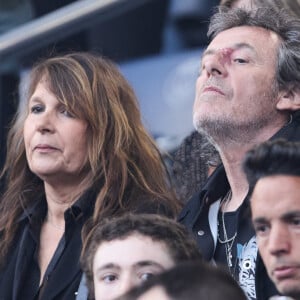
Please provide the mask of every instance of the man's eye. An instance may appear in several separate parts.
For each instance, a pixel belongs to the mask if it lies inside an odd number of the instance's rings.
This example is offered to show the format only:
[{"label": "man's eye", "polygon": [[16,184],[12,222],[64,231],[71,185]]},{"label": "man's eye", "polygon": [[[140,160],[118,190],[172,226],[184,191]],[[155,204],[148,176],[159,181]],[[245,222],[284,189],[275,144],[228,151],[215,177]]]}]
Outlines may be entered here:
[{"label": "man's eye", "polygon": [[235,57],[234,62],[241,64],[244,64],[248,62],[247,60],[240,58],[236,58]]},{"label": "man's eye", "polygon": [[264,225],[256,225],[258,226],[254,226],[255,231],[257,235],[263,236],[267,234],[268,232],[268,228],[269,230],[268,226]]},{"label": "man's eye", "polygon": [[296,226],[299,226],[300,224],[300,218],[295,218],[291,220],[291,223]]}]

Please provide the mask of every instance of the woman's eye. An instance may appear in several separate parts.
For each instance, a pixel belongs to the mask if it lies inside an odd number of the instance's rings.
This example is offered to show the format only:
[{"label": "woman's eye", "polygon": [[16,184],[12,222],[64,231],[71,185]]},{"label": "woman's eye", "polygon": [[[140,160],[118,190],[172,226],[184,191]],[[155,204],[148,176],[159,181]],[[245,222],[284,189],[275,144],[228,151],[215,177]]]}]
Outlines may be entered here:
[{"label": "woman's eye", "polygon": [[39,113],[43,111],[44,111],[44,107],[41,105],[35,105],[31,107],[30,110],[31,113]]},{"label": "woman's eye", "polygon": [[69,117],[73,118],[75,116],[69,112],[66,108],[62,108],[61,111],[62,114],[68,117]]}]

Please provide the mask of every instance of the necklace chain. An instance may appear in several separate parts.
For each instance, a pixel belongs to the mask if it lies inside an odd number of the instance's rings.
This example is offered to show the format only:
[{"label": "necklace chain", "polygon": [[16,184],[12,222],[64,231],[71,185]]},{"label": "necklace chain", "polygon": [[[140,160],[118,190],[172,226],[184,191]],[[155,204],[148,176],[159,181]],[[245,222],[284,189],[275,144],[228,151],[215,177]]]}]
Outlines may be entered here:
[{"label": "necklace chain", "polygon": [[221,203],[221,208],[223,205],[223,209],[221,212],[222,229],[223,229],[224,240],[221,239],[220,234],[219,232],[218,235],[218,241],[222,244],[224,244],[226,257],[227,261],[227,266],[228,264],[229,269],[233,266],[232,261],[233,256],[232,253],[232,248],[234,244],[235,239],[237,235],[237,230],[232,237],[228,238],[228,237],[225,224],[225,216],[224,218],[225,212],[225,208],[226,208],[229,201],[230,201],[232,194],[230,189],[229,191],[226,195],[222,200]]},{"label": "necklace chain", "polygon": [[45,222],[47,222],[54,228],[59,229],[57,230],[64,231],[65,229],[65,227],[64,226],[60,226],[53,223],[49,218],[48,213],[45,220],[47,221]]}]

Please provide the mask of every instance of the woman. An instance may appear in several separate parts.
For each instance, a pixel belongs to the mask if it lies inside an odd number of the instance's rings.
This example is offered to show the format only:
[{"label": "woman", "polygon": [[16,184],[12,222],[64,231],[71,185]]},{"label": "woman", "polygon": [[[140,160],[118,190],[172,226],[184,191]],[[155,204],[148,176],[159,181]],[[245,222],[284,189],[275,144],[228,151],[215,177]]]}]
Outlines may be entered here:
[{"label": "woman", "polygon": [[79,260],[81,248],[81,232],[84,225],[95,222],[103,217],[121,214],[126,211],[159,213],[175,216],[177,212],[177,203],[168,187],[167,176],[158,150],[142,124],[136,98],[131,88],[115,66],[108,60],[86,53],[74,53],[69,55],[52,58],[39,63],[32,69],[25,103],[20,107],[8,136],[8,153],[2,175],[7,179],[6,190],[0,202],[0,229],[2,233],[0,244],[0,294],[3,299],[74,299],[82,273],[79,266]]}]

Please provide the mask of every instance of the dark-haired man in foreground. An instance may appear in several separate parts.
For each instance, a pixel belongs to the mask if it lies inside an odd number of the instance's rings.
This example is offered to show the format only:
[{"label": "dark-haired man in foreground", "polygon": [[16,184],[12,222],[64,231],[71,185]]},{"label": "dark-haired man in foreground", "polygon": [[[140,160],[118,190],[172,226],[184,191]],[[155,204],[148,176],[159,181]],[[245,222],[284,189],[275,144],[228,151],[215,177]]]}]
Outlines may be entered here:
[{"label": "dark-haired man in foreground", "polygon": [[251,195],[250,204],[251,202],[252,219],[256,235],[257,242],[260,254],[263,260],[269,275],[279,291],[285,296],[289,296],[296,300],[300,300],[300,143],[287,142],[282,140],[272,142],[270,141],[262,144],[248,152],[244,163],[244,167],[249,183]]}]

